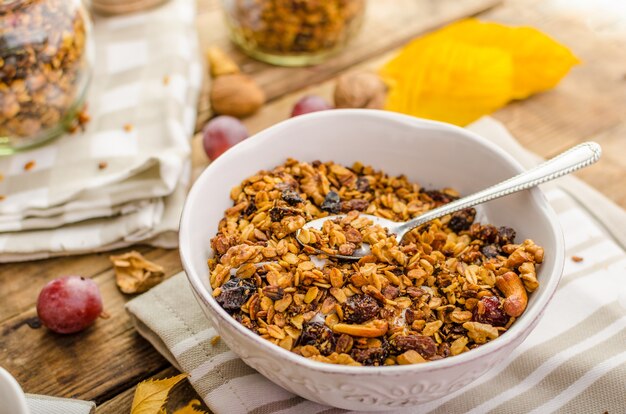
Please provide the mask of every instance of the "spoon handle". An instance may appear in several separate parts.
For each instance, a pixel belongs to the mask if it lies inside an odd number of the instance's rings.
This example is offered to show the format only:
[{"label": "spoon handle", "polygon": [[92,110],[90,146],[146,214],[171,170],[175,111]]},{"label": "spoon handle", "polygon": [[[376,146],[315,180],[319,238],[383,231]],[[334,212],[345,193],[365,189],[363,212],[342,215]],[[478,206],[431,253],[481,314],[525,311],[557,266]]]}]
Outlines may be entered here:
[{"label": "spoon handle", "polygon": [[399,240],[407,232],[420,225],[440,217],[501,197],[536,186],[568,174],[597,162],[601,155],[601,147],[596,142],[586,142],[576,146],[533,168],[518,175],[473,194],[454,201],[427,212],[399,226],[396,233]]}]

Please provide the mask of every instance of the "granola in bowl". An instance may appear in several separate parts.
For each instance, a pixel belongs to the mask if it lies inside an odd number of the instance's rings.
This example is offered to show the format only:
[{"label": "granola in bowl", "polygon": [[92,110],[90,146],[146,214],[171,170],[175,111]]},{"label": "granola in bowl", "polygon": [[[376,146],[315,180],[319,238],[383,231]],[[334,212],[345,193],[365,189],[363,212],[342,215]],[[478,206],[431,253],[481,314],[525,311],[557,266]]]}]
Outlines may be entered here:
[{"label": "granola in bowl", "polygon": [[[433,221],[410,232],[400,244],[381,227],[372,225],[360,212],[398,221],[405,221],[459,197],[453,189],[427,191],[403,176],[394,177],[357,163],[349,168],[330,162],[301,162],[290,159],[283,165],[248,178],[230,191],[234,206],[227,210],[211,243],[215,256],[209,260],[210,282],[216,301],[240,323],[265,339],[304,357],[323,362],[348,365],[401,365],[428,362],[466,352],[504,334],[526,308],[529,294],[538,288],[536,268],[543,260],[543,249],[530,239],[516,245],[514,229],[475,222],[476,210],[468,209]],[[294,235],[306,222],[338,213],[347,213],[343,219],[326,222],[321,230],[302,231],[300,238],[305,243],[332,254],[349,254],[363,241],[371,244],[372,254],[355,262],[317,257],[312,248],[300,246]]]}]

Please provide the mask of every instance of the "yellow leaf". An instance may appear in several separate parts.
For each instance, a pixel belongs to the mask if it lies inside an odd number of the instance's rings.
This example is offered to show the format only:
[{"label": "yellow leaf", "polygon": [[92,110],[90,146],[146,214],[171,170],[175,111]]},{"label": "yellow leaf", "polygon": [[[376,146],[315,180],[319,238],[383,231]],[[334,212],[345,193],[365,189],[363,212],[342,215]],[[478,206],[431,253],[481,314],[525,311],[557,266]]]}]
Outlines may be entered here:
[{"label": "yellow leaf", "polygon": [[209,413],[201,409],[201,402],[196,399],[195,399],[191,401],[186,405],[186,406],[179,409],[174,412],[173,414],[209,414]]},{"label": "yellow leaf", "polygon": [[415,39],[402,49],[399,54],[381,68],[380,73],[389,87],[385,109],[427,118],[465,125],[501,107],[513,99],[521,99],[555,86],[578,61],[570,50],[536,29],[528,27],[510,27],[496,23],[482,23],[475,19],[468,19],[448,26],[425,36]]},{"label": "yellow leaf", "polygon": [[460,125],[465,125],[485,114],[504,106],[510,99],[512,91],[513,64],[509,54],[496,48],[471,46],[451,41],[432,41],[428,39],[419,39],[410,44],[394,59],[386,64],[381,71],[381,75],[389,84],[390,88],[385,107],[386,109],[426,118],[444,121]]},{"label": "yellow leaf", "polygon": [[158,413],[166,402],[170,390],[187,376],[186,374],[181,374],[176,376],[159,380],[147,380],[140,383],[137,386],[131,408],[131,414],[153,414]]},{"label": "yellow leaf", "polygon": [[478,46],[484,46],[495,47],[508,52],[512,55],[514,67],[513,88],[513,99],[523,99],[533,94],[553,88],[579,61],[569,49],[539,30],[531,27],[511,27],[497,23],[489,22],[481,22],[475,19],[468,19],[448,26],[435,34],[453,40]]}]

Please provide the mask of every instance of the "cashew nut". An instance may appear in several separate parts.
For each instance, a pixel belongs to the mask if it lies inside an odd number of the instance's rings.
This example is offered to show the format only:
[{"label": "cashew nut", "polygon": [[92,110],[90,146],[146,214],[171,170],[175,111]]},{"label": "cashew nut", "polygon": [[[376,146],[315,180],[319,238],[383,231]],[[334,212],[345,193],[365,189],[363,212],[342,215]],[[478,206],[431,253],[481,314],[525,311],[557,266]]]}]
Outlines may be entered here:
[{"label": "cashew nut", "polygon": [[503,304],[503,308],[506,314],[513,317],[517,317],[521,315],[526,308],[528,301],[527,293],[521,280],[517,274],[513,272],[507,272],[496,278],[496,286],[506,297]]}]

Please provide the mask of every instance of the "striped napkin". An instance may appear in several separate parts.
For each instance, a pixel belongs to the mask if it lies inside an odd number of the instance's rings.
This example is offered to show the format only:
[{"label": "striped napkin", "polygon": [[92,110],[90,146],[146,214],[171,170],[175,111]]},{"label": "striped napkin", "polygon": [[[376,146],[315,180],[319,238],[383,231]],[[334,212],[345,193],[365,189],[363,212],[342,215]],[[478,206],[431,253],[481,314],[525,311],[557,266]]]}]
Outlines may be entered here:
[{"label": "striped napkin", "polygon": [[26,394],[26,400],[30,413],[31,414],[95,414],[96,410],[96,406],[93,402],[71,399],[52,397],[40,395]]},{"label": "striped napkin", "polygon": [[87,99],[91,119],[83,133],[64,136],[48,145],[0,159],[0,196],[0,262],[37,259],[46,257],[112,249],[140,242],[145,242],[164,247],[175,247],[178,222],[190,175],[190,140],[194,129],[197,100],[203,73],[195,28],[195,0],[172,0],[161,7],[139,14],[96,19],[94,26],[95,60],[93,76]]},{"label": "striped napkin", "polygon": [[[611,236],[609,229],[626,227],[626,213],[584,184],[576,183],[578,192],[574,198],[568,191],[569,184],[563,186],[560,180],[558,186],[546,187],[546,196],[557,213],[564,231],[567,257],[562,281],[542,320],[521,346],[497,366],[469,386],[445,397],[416,408],[394,411],[398,413],[470,413],[479,414],[488,412],[535,413],[623,413],[626,406],[626,261],[626,240]],[[297,397],[272,383],[246,365],[222,343],[211,345],[211,339],[218,334],[209,324],[193,297],[184,274],[181,273],[128,303],[127,308],[139,333],[146,338],[177,368],[190,374],[190,382],[214,413],[279,413],[283,414],[318,413],[341,413],[345,410],[329,408]],[[499,123],[487,117],[470,128],[499,144],[517,156],[526,165],[531,158]],[[594,211],[609,212],[610,221],[601,223],[576,198],[603,200],[594,206]],[[584,258],[579,263],[570,259],[575,255]]]}]

